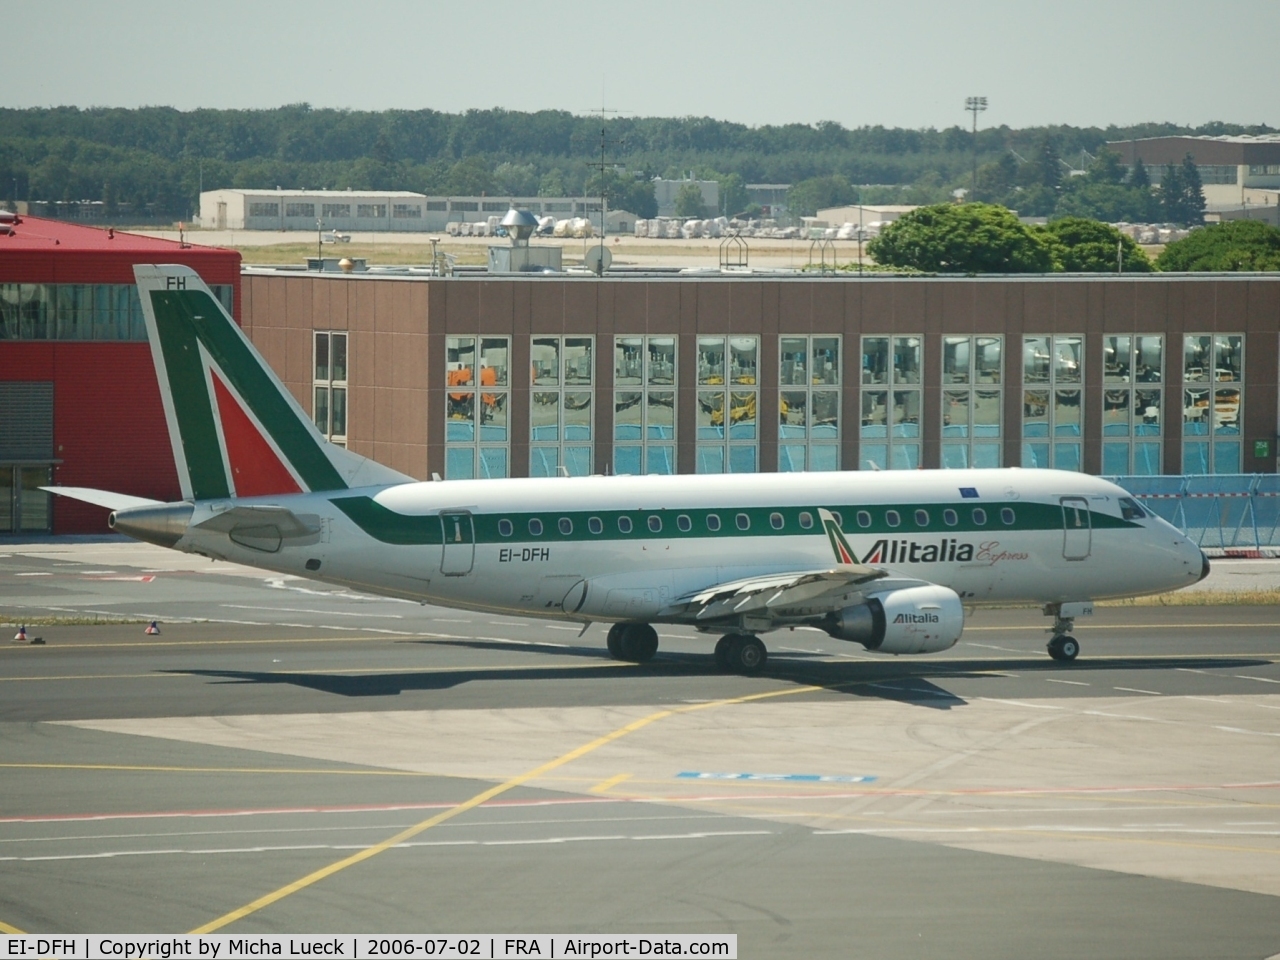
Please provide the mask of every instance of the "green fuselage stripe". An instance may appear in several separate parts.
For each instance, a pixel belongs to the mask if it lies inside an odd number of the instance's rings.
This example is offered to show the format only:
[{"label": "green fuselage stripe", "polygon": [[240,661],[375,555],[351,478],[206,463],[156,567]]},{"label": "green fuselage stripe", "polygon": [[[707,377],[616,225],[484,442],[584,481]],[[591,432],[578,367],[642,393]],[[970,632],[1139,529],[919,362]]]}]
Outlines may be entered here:
[{"label": "green fuselage stripe", "polygon": [[[476,544],[541,544],[571,542],[634,541],[823,535],[824,531],[815,506],[788,506],[780,507],[590,511],[475,513],[473,517]],[[974,522],[972,504],[950,507],[938,503],[864,506],[826,506],[841,516],[846,534],[892,539],[992,536],[1017,532],[1064,531],[1063,510],[1059,505],[1019,501],[981,504],[986,514],[985,525]],[[368,535],[386,544],[423,545],[443,543],[438,515],[404,515],[388,509],[366,496],[332,498],[332,502]],[[1132,527],[1136,524],[1106,514],[1090,512],[1092,529]],[[943,518],[944,509],[955,509],[957,523],[950,527]],[[1000,515],[1004,508],[1015,511],[1013,523],[1005,523]],[[928,513],[928,524],[916,525],[916,510]],[[900,518],[898,526],[889,526],[887,514],[895,510]],[[531,534],[528,525],[535,520],[542,524],[542,534]],[[709,515],[720,519],[719,530],[711,530],[707,523]],[[869,514],[870,526],[859,526],[859,512]],[[654,531],[649,525],[651,516],[661,519],[661,529]],[[591,533],[591,519],[600,520],[601,533]],[[801,527],[801,513],[808,513],[813,525]],[[503,536],[501,521],[511,522],[511,534]],[[680,529],[680,517],[688,517],[688,531]],[[738,525],[739,514],[747,516],[746,530]],[[569,532],[561,532],[560,520],[569,520]],[[775,529],[771,518],[781,515],[782,526]],[[630,520],[630,530],[621,529],[619,519]]]}]

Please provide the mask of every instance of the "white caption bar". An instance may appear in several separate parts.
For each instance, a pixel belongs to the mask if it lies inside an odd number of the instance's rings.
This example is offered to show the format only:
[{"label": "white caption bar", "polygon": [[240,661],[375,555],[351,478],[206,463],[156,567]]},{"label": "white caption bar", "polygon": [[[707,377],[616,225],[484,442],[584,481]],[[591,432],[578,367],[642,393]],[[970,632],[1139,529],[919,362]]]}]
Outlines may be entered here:
[{"label": "white caption bar", "polygon": [[55,936],[5,935],[0,938],[0,960],[19,958],[30,960],[174,960],[181,957],[208,960],[257,960],[274,957],[308,960],[339,958],[346,960],[379,960],[483,958],[487,960],[556,960],[563,958],[668,957],[707,957],[737,960],[737,935],[644,934],[606,935],[545,934],[357,935],[300,936],[283,934],[251,936],[210,934],[169,936],[97,935]]}]

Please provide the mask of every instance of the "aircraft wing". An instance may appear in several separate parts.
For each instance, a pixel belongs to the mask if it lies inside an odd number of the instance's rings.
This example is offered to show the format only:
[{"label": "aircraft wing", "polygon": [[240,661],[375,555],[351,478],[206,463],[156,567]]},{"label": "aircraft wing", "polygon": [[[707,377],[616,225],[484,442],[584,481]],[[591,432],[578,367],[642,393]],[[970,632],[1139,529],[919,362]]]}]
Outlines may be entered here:
[{"label": "aircraft wing", "polygon": [[801,621],[823,615],[857,602],[867,593],[882,586],[881,582],[890,575],[885,570],[861,564],[840,564],[829,568],[760,576],[719,584],[679,599],[663,612],[697,623],[711,623],[717,620],[747,616],[775,621]]}]

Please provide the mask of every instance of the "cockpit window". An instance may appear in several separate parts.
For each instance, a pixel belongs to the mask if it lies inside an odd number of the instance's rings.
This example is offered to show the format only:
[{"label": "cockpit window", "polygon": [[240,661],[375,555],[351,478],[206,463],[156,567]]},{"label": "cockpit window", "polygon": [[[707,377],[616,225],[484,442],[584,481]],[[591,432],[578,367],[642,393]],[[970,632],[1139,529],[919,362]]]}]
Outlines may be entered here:
[{"label": "cockpit window", "polygon": [[1146,518],[1149,515],[1146,509],[1139,504],[1132,498],[1125,497],[1119,499],[1118,503],[1120,507],[1123,519],[1128,521]]}]

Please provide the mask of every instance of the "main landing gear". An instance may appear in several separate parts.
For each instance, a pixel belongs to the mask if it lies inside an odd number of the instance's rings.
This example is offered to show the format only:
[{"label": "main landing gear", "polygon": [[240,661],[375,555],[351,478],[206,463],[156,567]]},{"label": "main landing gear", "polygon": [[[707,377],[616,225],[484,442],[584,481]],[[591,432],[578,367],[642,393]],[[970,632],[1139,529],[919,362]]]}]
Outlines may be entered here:
[{"label": "main landing gear", "polygon": [[[645,663],[652,659],[658,648],[658,635],[651,625],[643,623],[616,623],[610,627],[607,637],[607,645],[610,655],[617,660],[638,663]],[[723,671],[749,675],[759,672],[767,662],[767,651],[765,646],[756,636],[744,634],[731,634],[721,638],[715,646],[715,661]]]},{"label": "main landing gear", "polygon": [[750,635],[729,634],[723,637],[717,642],[715,649],[716,663],[722,670],[750,675],[759,672],[767,661],[767,651],[765,646],[756,636]]},{"label": "main landing gear", "polygon": [[[1046,614],[1054,617],[1054,623],[1050,630],[1052,636],[1047,645],[1048,654],[1054,659],[1061,662],[1070,662],[1075,660],[1080,651],[1079,642],[1071,635],[1074,625],[1074,616],[1065,616],[1062,607],[1067,605],[1048,605],[1045,609]],[[1088,613],[1092,612],[1091,605]]]},{"label": "main landing gear", "polygon": [[645,663],[652,659],[658,648],[659,643],[657,633],[651,625],[643,623],[616,623],[610,627],[607,637],[607,645],[610,654],[614,659],[637,663]]}]

